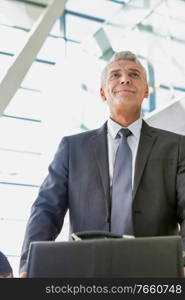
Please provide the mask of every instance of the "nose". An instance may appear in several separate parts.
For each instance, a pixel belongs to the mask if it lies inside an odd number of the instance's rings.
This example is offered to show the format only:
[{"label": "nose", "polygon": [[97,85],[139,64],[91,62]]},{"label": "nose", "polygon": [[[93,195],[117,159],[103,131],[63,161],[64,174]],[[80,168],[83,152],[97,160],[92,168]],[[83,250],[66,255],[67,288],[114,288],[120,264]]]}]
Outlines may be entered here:
[{"label": "nose", "polygon": [[131,81],[127,74],[122,74],[122,76],[120,78],[120,83],[124,85],[128,85],[132,82]]}]

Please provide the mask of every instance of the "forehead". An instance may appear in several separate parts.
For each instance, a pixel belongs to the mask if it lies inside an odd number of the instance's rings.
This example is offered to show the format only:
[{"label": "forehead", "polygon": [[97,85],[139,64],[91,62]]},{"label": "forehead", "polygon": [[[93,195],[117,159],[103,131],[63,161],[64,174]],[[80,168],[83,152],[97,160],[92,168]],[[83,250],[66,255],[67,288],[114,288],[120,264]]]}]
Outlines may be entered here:
[{"label": "forehead", "polygon": [[123,59],[121,60],[115,61],[110,64],[107,68],[107,72],[108,74],[113,71],[116,70],[128,70],[133,69],[137,70],[141,73],[144,73],[144,69],[137,63],[133,61]]}]

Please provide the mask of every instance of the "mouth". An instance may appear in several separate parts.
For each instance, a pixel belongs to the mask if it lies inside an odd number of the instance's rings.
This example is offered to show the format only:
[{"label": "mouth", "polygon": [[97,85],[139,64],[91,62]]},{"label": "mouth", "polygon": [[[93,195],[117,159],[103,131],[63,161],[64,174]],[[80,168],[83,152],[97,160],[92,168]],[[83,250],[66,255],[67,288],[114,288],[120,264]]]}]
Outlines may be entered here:
[{"label": "mouth", "polygon": [[129,89],[122,89],[114,92],[117,94],[120,93],[134,93],[134,91]]}]

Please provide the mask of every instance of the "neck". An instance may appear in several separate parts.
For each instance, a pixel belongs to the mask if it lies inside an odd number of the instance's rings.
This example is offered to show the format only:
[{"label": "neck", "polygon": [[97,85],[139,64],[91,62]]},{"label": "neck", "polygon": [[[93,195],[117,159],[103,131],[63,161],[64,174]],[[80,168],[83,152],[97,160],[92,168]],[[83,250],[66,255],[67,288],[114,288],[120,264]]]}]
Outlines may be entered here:
[{"label": "neck", "polygon": [[134,113],[128,113],[128,114],[124,112],[124,114],[122,113],[118,114],[120,113],[115,113],[111,112],[110,114],[110,118],[117,123],[124,127],[127,127],[134,122],[140,118],[140,111],[138,111]]}]

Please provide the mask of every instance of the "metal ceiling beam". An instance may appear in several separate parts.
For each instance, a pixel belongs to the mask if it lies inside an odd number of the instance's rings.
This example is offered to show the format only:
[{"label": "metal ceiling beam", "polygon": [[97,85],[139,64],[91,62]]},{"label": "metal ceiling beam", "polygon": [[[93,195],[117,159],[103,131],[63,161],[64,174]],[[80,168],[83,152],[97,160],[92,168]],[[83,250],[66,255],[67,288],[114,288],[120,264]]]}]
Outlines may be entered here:
[{"label": "metal ceiling beam", "polygon": [[42,45],[49,33],[51,29],[57,18],[63,13],[65,6],[66,0],[53,0],[51,4],[45,9],[33,28],[28,34],[28,38],[26,42],[21,50],[18,54],[14,56],[14,59],[12,64],[8,70],[4,77],[0,83],[0,116],[6,108],[19,87],[26,74],[37,55]]},{"label": "metal ceiling beam", "polygon": [[51,0],[15,0],[18,2],[23,2],[29,4],[36,5],[41,7],[45,7],[51,3]]}]

